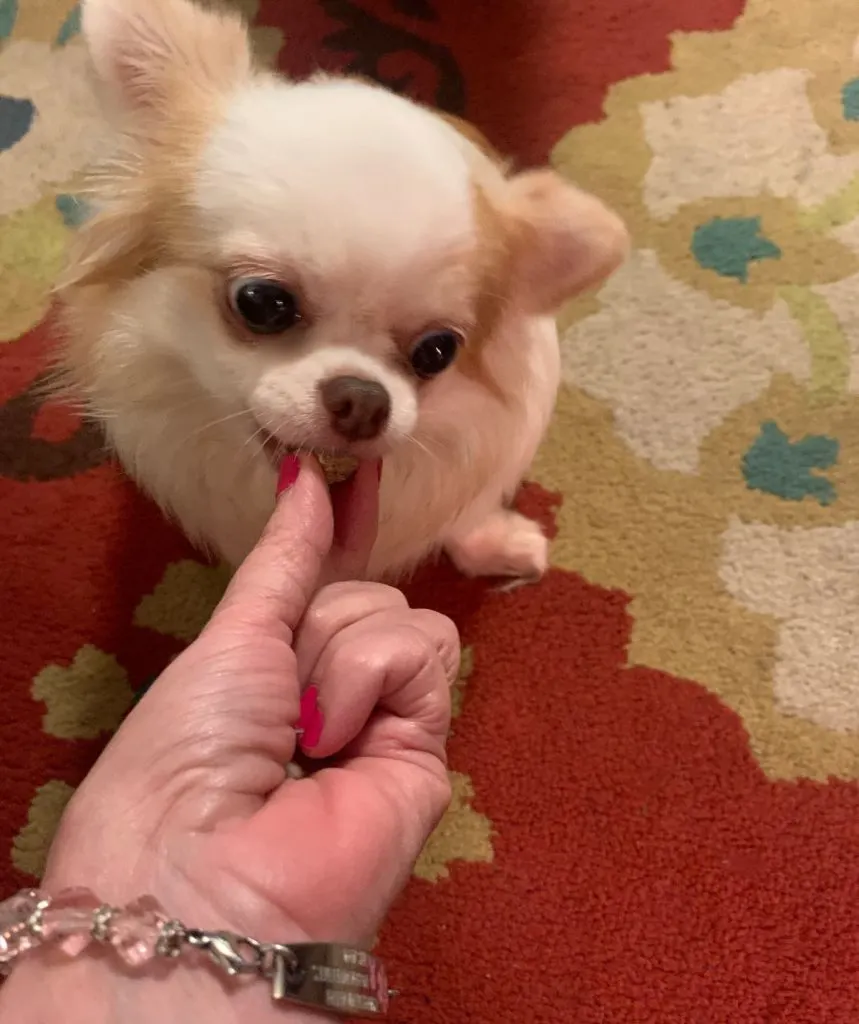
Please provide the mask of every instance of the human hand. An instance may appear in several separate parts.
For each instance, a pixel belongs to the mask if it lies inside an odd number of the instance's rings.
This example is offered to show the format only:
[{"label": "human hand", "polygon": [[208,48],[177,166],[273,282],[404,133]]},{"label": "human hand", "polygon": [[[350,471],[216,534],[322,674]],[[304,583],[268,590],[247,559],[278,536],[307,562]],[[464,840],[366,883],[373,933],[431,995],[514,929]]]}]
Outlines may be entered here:
[{"label": "human hand", "polygon": [[[373,540],[378,486],[375,466],[365,465],[338,498],[336,521],[318,464],[308,459],[291,487],[283,493],[265,535],[238,572],[204,632],[164,673],[128,718],[74,797],[54,841],[43,885],[51,893],[67,886],[87,885],[105,902],[121,905],[144,893],[154,895],[169,914],[197,927],[235,931],[265,941],[333,940],[361,944],[369,942],[450,798],[444,751],[450,717],[449,686],[459,665],[459,642],[453,623],[435,612],[410,609],[400,591],[377,584],[340,582],[313,593],[317,579],[349,576],[366,557]],[[20,994],[28,985],[27,960],[18,965],[4,992],[21,1024],[56,1018],[31,1007],[45,1004],[52,977],[90,991],[105,1016],[94,1017],[91,1004],[81,1021],[188,1021],[284,1020],[284,1010],[272,1011],[265,984],[246,982],[233,992],[207,971],[172,970],[169,978],[128,978],[85,956],[80,961],[43,971],[36,1005]],[[334,760],[302,780],[286,778],[285,767],[294,756],[299,713],[310,757]],[[66,995],[61,996],[63,1020],[77,1024]]]}]

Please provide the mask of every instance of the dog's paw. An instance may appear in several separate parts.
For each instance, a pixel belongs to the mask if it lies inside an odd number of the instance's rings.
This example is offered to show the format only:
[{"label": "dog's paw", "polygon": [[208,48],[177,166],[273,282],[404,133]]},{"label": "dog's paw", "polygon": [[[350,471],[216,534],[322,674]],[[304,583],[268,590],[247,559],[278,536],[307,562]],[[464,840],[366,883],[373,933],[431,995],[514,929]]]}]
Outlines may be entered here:
[{"label": "dog's paw", "polygon": [[478,528],[465,535],[450,540],[447,545],[447,551],[457,568],[467,576],[511,577],[518,582],[537,581],[545,572],[548,565],[548,541],[537,523],[515,512],[502,510],[493,515]]}]

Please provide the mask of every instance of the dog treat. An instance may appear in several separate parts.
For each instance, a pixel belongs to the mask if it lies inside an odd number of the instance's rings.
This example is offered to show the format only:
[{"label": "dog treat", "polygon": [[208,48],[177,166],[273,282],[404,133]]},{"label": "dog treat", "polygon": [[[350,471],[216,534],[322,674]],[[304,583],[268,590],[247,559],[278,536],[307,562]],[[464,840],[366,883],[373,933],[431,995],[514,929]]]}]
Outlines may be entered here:
[{"label": "dog treat", "polygon": [[345,481],[355,472],[360,461],[353,456],[334,453],[318,453],[316,456],[322,468],[329,485]]}]

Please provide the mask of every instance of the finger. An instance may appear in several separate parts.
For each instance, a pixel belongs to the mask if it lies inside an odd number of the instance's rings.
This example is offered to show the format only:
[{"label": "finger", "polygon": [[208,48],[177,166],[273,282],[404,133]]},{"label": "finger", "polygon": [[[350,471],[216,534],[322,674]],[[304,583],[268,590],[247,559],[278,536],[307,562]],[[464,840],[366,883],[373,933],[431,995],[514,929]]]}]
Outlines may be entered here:
[{"label": "finger", "polygon": [[[327,767],[299,781],[286,783],[277,789],[253,820],[255,843],[277,849],[287,835],[306,855],[300,866],[303,892],[331,891],[330,852],[347,851],[337,864],[338,891],[364,893],[360,907],[334,900],[326,918],[326,901],[314,906],[315,925],[364,937],[364,926],[375,928],[381,915],[406,880],[423,845],[449,803],[451,791],[445,752],[450,720],[450,671],[439,653],[438,622],[428,625],[434,640],[413,623],[391,624],[389,615],[380,615],[376,630],[359,623],[360,635],[352,638],[353,651],[343,642],[330,662],[331,673],[320,687],[332,718],[331,743],[325,742],[326,722],[317,751],[339,745],[333,736],[353,733],[348,710],[336,723],[335,686],[346,680],[337,703],[351,699],[350,683],[364,694],[351,716],[360,731],[343,753]],[[379,651],[388,642],[391,646],[370,668],[371,681],[361,667],[357,649]],[[297,873],[295,861],[289,864],[291,874]],[[388,695],[374,701],[372,693]]]},{"label": "finger", "polygon": [[241,629],[258,628],[285,631],[289,642],[317,586],[324,562],[331,548],[333,533],[332,507],[325,478],[317,461],[309,456],[287,456],[297,461],[286,464],[297,469],[297,476],[278,498],[274,512],[259,542],[235,574],[210,623],[210,627],[234,625]]},{"label": "finger", "polygon": [[302,704],[303,747],[312,757],[327,758],[341,751],[360,734],[375,711],[384,711],[405,723],[405,732],[414,734],[409,744],[419,748],[423,741],[436,756],[448,733],[450,712],[450,685],[459,665],[459,638],[454,624],[444,616],[428,610],[404,609],[379,613],[336,633],[321,655]]},{"label": "finger", "polygon": [[319,591],[312,600],[296,634],[294,646],[297,661],[299,682],[303,684],[312,676],[321,653],[336,635],[355,623],[365,620],[380,612],[408,607],[405,596],[398,589],[382,584],[351,581],[331,584]]},{"label": "finger", "polygon": [[333,543],[326,566],[325,577],[327,582],[333,581],[364,578],[378,530],[380,467],[380,462],[361,461],[350,479],[331,487],[331,497],[334,519],[334,534]]}]

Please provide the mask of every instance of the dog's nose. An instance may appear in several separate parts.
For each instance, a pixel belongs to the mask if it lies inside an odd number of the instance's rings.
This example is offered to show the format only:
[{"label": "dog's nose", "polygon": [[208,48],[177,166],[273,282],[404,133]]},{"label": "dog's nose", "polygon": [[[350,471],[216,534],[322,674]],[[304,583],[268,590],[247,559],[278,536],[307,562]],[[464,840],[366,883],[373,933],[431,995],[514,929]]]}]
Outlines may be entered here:
[{"label": "dog's nose", "polygon": [[336,432],[349,441],[369,440],[378,436],[384,428],[390,415],[390,397],[386,389],[378,382],[351,376],[340,376],[323,381],[319,386],[322,402],[329,415],[330,424]]}]

